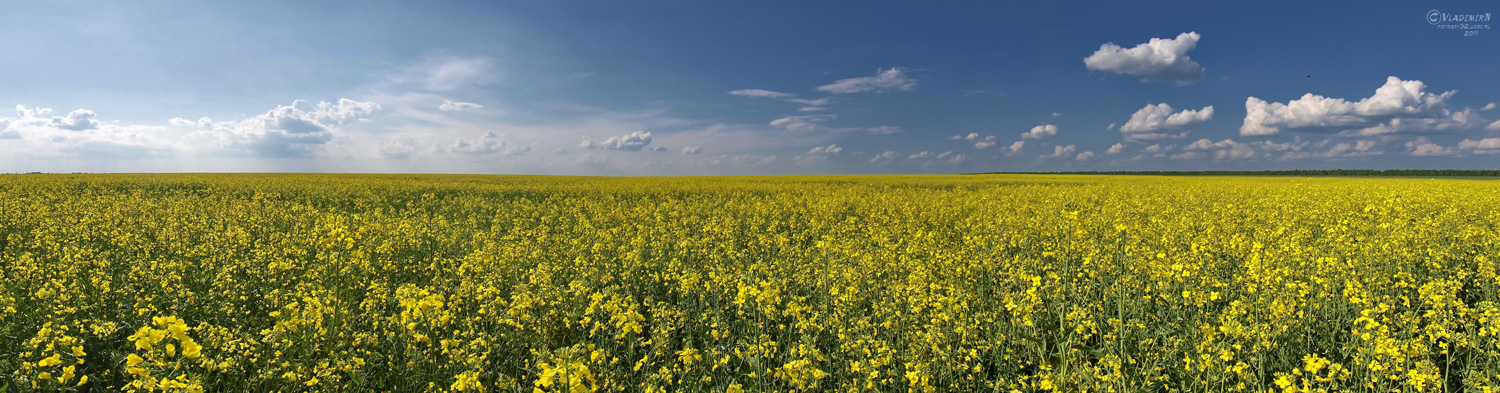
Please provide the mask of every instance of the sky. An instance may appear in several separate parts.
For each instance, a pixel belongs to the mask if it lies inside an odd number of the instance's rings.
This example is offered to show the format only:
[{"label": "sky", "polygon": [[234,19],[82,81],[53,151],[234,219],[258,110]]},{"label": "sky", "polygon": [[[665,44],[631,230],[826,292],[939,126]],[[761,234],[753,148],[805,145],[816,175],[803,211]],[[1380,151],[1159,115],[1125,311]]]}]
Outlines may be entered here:
[{"label": "sky", "polygon": [[0,105],[14,105],[14,112],[0,111],[0,172],[263,172],[480,173],[629,176],[1044,171],[1498,168],[1500,160],[1500,31],[1490,19],[1500,4],[1474,1],[1244,2],[1161,2],[1150,7],[1126,2],[618,1],[521,1],[507,2],[116,2],[8,1],[0,25]]}]

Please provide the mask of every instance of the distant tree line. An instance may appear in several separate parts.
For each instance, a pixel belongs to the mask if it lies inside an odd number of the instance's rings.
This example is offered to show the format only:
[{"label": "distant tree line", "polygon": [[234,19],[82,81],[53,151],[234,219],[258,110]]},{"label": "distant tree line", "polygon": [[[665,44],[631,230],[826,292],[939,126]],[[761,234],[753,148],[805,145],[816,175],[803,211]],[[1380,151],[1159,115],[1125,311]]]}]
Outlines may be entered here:
[{"label": "distant tree line", "polygon": [[1372,170],[1364,169],[1335,169],[1331,170],[1285,170],[1263,171],[1084,171],[1062,172],[989,172],[977,174],[1065,174],[1088,175],[1141,175],[1164,176],[1334,176],[1357,177],[1365,176],[1378,177],[1500,177],[1500,170],[1489,169],[1479,170],[1441,169],[1440,170],[1412,169]]}]

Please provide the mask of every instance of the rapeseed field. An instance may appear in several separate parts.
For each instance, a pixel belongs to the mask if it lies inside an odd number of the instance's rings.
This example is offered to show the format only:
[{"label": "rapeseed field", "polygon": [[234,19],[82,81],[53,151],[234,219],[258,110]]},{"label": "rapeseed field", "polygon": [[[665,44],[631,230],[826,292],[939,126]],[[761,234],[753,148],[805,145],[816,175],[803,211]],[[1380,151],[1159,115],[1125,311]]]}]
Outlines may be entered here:
[{"label": "rapeseed field", "polygon": [[10,391],[110,391],[825,392],[1491,391],[1500,381],[1500,232],[1500,182],[1410,179],[1053,176],[1027,175],[637,178],[363,175],[183,175],[0,175],[0,384]]}]

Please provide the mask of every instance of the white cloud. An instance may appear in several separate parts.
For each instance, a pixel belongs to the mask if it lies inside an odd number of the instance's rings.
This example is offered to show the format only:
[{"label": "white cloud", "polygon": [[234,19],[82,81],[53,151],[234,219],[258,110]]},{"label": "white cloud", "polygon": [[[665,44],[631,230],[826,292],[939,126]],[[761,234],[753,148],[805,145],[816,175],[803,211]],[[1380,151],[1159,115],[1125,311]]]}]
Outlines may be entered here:
[{"label": "white cloud", "polygon": [[996,146],[998,144],[997,137],[993,136],[986,136],[982,137],[976,133],[971,133],[965,136],[956,135],[948,138],[949,140],[960,141],[967,141],[974,142],[973,148],[981,150]]},{"label": "white cloud", "polygon": [[837,81],[831,84],[818,87],[817,90],[833,93],[882,92],[889,90],[909,90],[916,86],[915,80],[905,76],[903,68],[893,68],[889,69],[877,70],[876,76],[850,78]]},{"label": "white cloud", "polygon": [[647,150],[655,152],[663,152],[668,150],[669,149],[663,146],[655,146],[653,147],[647,149]]},{"label": "white cloud", "polygon": [[968,157],[964,154],[956,154],[950,151],[946,151],[938,155],[937,155],[936,159],[948,162],[950,164],[959,164],[966,161]]},{"label": "white cloud", "polygon": [[1096,154],[1091,151],[1086,151],[1078,154],[1075,158],[1075,160],[1080,161],[1087,161],[1093,158]]},{"label": "white cloud", "polygon": [[701,146],[687,146],[682,149],[682,155],[694,155],[699,154],[701,150]]},{"label": "white cloud", "polygon": [[1052,117],[1061,117],[1062,115],[1062,114],[1058,112],[1054,112],[1053,114],[1052,112]]},{"label": "white cloud", "polygon": [[[1184,147],[1184,152],[1171,157],[1178,159],[1191,159],[1209,157],[1216,160],[1253,159],[1268,159],[1280,152],[1281,159],[1295,159],[1315,157],[1339,157],[1377,154],[1372,149],[1375,145],[1370,141],[1362,141],[1344,146],[1335,146],[1327,152],[1308,151],[1325,146],[1331,141],[1325,140],[1315,144],[1297,137],[1292,141],[1279,143],[1270,141],[1255,141],[1247,143],[1238,142],[1231,139],[1226,139],[1216,142],[1209,139],[1200,139]],[[1163,152],[1171,150],[1172,145],[1165,148],[1155,149],[1147,148],[1151,152]]]},{"label": "white cloud", "polygon": [[755,97],[776,98],[793,96],[791,94],[765,90],[759,89],[743,89],[739,90],[730,91],[729,94]]},{"label": "white cloud", "polygon": [[194,133],[218,140],[221,148],[259,156],[276,157],[308,156],[320,146],[332,140],[341,129],[381,109],[380,105],[370,102],[361,102],[345,98],[339,100],[337,104],[326,102],[316,104],[303,100],[296,100],[290,105],[280,106],[263,114],[242,120],[213,123],[210,130]]},{"label": "white cloud", "polygon": [[886,151],[872,157],[869,161],[871,163],[881,164],[884,163],[888,163],[895,159],[896,155],[893,151]]},{"label": "white cloud", "polygon": [[1110,123],[1106,129],[1111,131],[1114,130],[1117,125],[1117,123]]},{"label": "white cloud", "polygon": [[934,154],[927,151],[922,151],[922,152],[908,156],[907,159],[912,160],[925,159],[933,156]]},{"label": "white cloud", "polygon": [[1042,158],[1053,157],[1071,157],[1075,155],[1076,151],[1076,146],[1071,144],[1064,146],[1054,146],[1054,150],[1053,154],[1047,155],[1043,155]]},{"label": "white cloud", "polygon": [[1163,146],[1159,144],[1155,144],[1148,146],[1141,151],[1144,153],[1151,154],[1155,154],[1164,153],[1172,150],[1177,146],[1175,145]]},{"label": "white cloud", "polygon": [[1183,148],[1184,150],[1195,151],[1225,149],[1239,144],[1231,139],[1226,139],[1221,141],[1215,142],[1209,139],[1203,138],[1205,139],[1200,139]]},{"label": "white cloud", "polygon": [[187,149],[178,142],[160,137],[166,127],[139,125],[123,125],[100,122],[95,112],[85,109],[77,109],[62,117],[47,117],[53,111],[49,108],[36,108],[28,109],[23,105],[16,105],[17,118],[0,118],[0,140],[17,140],[17,144],[6,143],[12,150],[12,154],[19,156],[59,158],[143,158],[173,155]]},{"label": "white cloud", "polygon": [[1116,143],[1109,148],[1106,152],[1106,154],[1116,154],[1123,153],[1126,147],[1123,143]]},{"label": "white cloud", "polygon": [[1497,107],[1497,103],[1493,102],[1491,102],[1486,105],[1479,110],[1482,111],[1486,111],[1494,109]]},{"label": "white cloud", "polygon": [[39,118],[51,113],[52,109],[50,108],[38,108],[28,109],[23,105],[17,105],[16,110],[19,118],[23,119],[32,118]]},{"label": "white cloud", "polygon": [[829,102],[829,98],[815,99],[804,99],[792,98],[785,101],[806,105],[813,107],[820,107],[825,105]]},{"label": "white cloud", "polygon": [[[1383,152],[1375,149],[1378,145],[1377,141],[1369,140],[1360,140],[1353,143],[1343,142],[1335,144],[1326,151],[1304,151],[1298,150],[1288,151],[1282,154],[1281,159],[1286,160],[1314,158],[1333,158],[1366,156],[1383,154]],[[1326,140],[1318,146],[1326,145]]]},{"label": "white cloud", "polygon": [[418,143],[415,139],[406,137],[390,139],[381,144],[378,152],[381,156],[393,159],[404,159],[409,157],[416,152]]},{"label": "white cloud", "polygon": [[825,115],[813,115],[789,116],[773,120],[770,124],[770,126],[789,131],[800,132],[811,132],[828,129],[818,124],[825,121],[837,118],[837,115],[829,114]]},{"label": "white cloud", "polygon": [[1007,154],[1017,154],[1021,151],[1025,144],[1025,141],[1016,141],[1006,148]]},{"label": "white cloud", "polygon": [[875,135],[898,133],[903,131],[902,127],[894,126],[860,127],[825,127],[821,123],[837,118],[837,114],[823,114],[819,115],[810,115],[788,116],[771,121],[770,126],[788,131],[805,133],[820,132],[843,133],[863,133]]},{"label": "white cloud", "polygon": [[1487,121],[1470,109],[1455,112],[1445,108],[1446,101],[1457,92],[1451,91],[1436,94],[1425,91],[1426,85],[1418,80],[1405,81],[1391,75],[1373,96],[1355,102],[1308,93],[1298,99],[1284,103],[1270,103],[1254,97],[1247,98],[1246,105],[1247,114],[1240,130],[1242,136],[1264,136],[1277,134],[1283,129],[1297,129],[1342,131],[1343,135],[1376,135],[1401,133],[1481,129]]},{"label": "white cloud", "polygon": [[430,90],[451,90],[467,84],[476,84],[483,83],[491,79],[491,70],[493,63],[489,58],[450,58],[430,60],[421,67],[426,74],[424,80],[426,88]]},{"label": "white cloud", "polygon": [[442,147],[439,151],[474,156],[483,156],[494,155],[498,153],[506,152],[507,143],[502,138],[502,136],[493,132],[485,132],[477,138],[472,139],[466,138],[457,138],[452,144]]},{"label": "white cloud", "polygon": [[1119,131],[1123,134],[1126,140],[1147,140],[1176,139],[1186,137],[1192,128],[1202,124],[1212,118],[1214,111],[1211,105],[1198,110],[1187,109],[1174,113],[1174,109],[1166,103],[1153,105],[1149,104],[1134,113],[1126,123],[1119,127]]},{"label": "white cloud", "polygon": [[1167,82],[1182,85],[1192,84],[1202,79],[1205,73],[1204,68],[1190,58],[1186,53],[1195,47],[1201,37],[1197,32],[1186,32],[1173,39],[1152,38],[1149,42],[1140,44],[1132,48],[1125,49],[1113,43],[1102,44],[1100,49],[1084,59],[1087,69],[1097,71],[1127,74],[1142,77],[1142,81]]},{"label": "white cloud", "polygon": [[809,150],[808,154],[837,154],[843,150],[843,148],[838,146],[835,144],[831,144],[825,147],[823,146],[815,147]]},{"label": "white cloud", "polygon": [[1466,139],[1460,142],[1458,146],[1461,149],[1472,150],[1476,153],[1483,154],[1487,154],[1500,153],[1500,138],[1486,138],[1478,140],[1472,140]]},{"label": "white cloud", "polygon": [[457,102],[449,100],[444,100],[444,102],[437,107],[443,111],[460,111],[466,109],[472,109],[483,108],[483,105],[465,102]]},{"label": "white cloud", "polygon": [[757,89],[744,89],[732,91],[728,94],[745,96],[769,98],[783,98],[785,101],[804,105],[797,110],[804,112],[813,112],[825,110],[824,106],[829,102],[829,98],[815,99],[789,98],[794,96],[793,94]]},{"label": "white cloud", "polygon": [[1226,139],[1216,142],[1206,139],[1200,139],[1184,147],[1185,153],[1179,154],[1172,157],[1175,158],[1185,159],[1198,158],[1202,156],[1199,152],[1211,152],[1215,160],[1241,159],[1254,158],[1256,154],[1255,148],[1249,145],[1237,142],[1231,139]]},{"label": "white cloud", "polygon": [[186,119],[179,117],[175,117],[168,120],[168,123],[175,126],[196,126],[205,127],[213,125],[213,120],[207,117],[202,117],[195,121]]},{"label": "white cloud", "polygon": [[1022,139],[1042,139],[1049,138],[1056,135],[1058,130],[1057,126],[1049,124],[1044,124],[1033,127],[1029,132],[1021,134]]},{"label": "white cloud", "polygon": [[99,123],[95,118],[96,114],[92,111],[84,109],[78,109],[71,112],[66,117],[55,117],[50,121],[54,127],[61,129],[73,131],[81,131],[94,129],[98,127]]},{"label": "white cloud", "polygon": [[641,150],[652,142],[652,136],[651,132],[635,131],[629,134],[617,137],[611,137],[601,142],[594,142],[586,136],[580,146],[580,147],[592,149],[602,149],[632,151],[637,151]]},{"label": "white cloud", "polygon": [[1452,148],[1439,145],[1430,141],[1425,137],[1418,137],[1416,140],[1408,142],[1404,145],[1409,149],[1408,153],[1413,156],[1453,156],[1459,153],[1457,149]]}]

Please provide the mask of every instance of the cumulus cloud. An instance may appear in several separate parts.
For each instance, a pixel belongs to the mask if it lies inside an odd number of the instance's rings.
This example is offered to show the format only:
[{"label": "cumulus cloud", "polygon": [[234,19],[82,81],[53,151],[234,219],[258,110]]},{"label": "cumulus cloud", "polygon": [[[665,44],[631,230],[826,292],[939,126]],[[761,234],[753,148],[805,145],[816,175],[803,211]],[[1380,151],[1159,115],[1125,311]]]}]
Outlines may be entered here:
[{"label": "cumulus cloud", "polygon": [[418,142],[411,138],[393,138],[382,143],[378,151],[381,156],[393,159],[404,159],[410,157],[417,149]]},{"label": "cumulus cloud", "polygon": [[998,145],[997,137],[993,136],[985,136],[981,137],[978,133],[970,133],[966,136],[960,135],[956,135],[948,138],[949,140],[974,142],[972,148],[981,150],[990,148]]},{"label": "cumulus cloud", "polygon": [[1497,103],[1493,102],[1491,102],[1486,105],[1479,110],[1482,111],[1486,111],[1494,109],[1497,107]]},{"label": "cumulus cloud", "polygon": [[950,164],[958,164],[966,161],[968,157],[964,154],[960,154],[954,153],[950,151],[946,151],[938,155],[937,155],[935,159],[940,161],[944,161]]},{"label": "cumulus cloud", "polygon": [[1457,149],[1436,144],[1430,141],[1425,137],[1418,137],[1416,140],[1408,142],[1404,145],[1408,148],[1408,154],[1415,156],[1451,156],[1456,155],[1460,152]]},{"label": "cumulus cloud", "polygon": [[1076,151],[1076,146],[1071,144],[1064,146],[1054,146],[1054,150],[1053,154],[1045,155],[1041,156],[1044,158],[1051,157],[1071,157],[1075,155]]},{"label": "cumulus cloud", "polygon": [[332,140],[341,129],[381,109],[378,104],[341,98],[337,103],[321,102],[316,104],[303,100],[296,100],[290,105],[280,106],[263,114],[242,120],[213,123],[211,130],[199,133],[219,140],[221,147],[229,150],[271,157],[308,156],[318,147]]},{"label": "cumulus cloud", "polygon": [[699,154],[701,150],[701,146],[687,146],[682,149],[682,155],[694,155]]},{"label": "cumulus cloud", "polygon": [[506,143],[502,138],[502,136],[493,132],[485,132],[477,138],[458,138],[451,144],[443,147],[440,151],[475,156],[491,155],[505,151]]},{"label": "cumulus cloud", "polygon": [[1153,154],[1164,153],[1175,149],[1176,145],[1163,146],[1160,144],[1154,144],[1142,149],[1143,153]]},{"label": "cumulus cloud", "polygon": [[1214,159],[1219,160],[1254,158],[1258,155],[1256,149],[1251,145],[1237,142],[1231,139],[1226,139],[1216,142],[1209,139],[1200,139],[1184,147],[1185,152],[1174,156],[1172,158],[1186,159],[1201,158],[1206,153],[1210,153]]},{"label": "cumulus cloud", "polygon": [[27,108],[23,105],[16,105],[16,118],[0,118],[0,140],[18,140],[21,144],[16,153],[28,155],[57,157],[58,154],[67,154],[79,157],[102,158],[139,158],[171,155],[186,149],[180,143],[159,137],[166,127],[141,125],[123,125],[99,122],[96,112],[85,109],[78,109],[60,117],[50,117],[52,110],[48,108]]},{"label": "cumulus cloud", "polygon": [[1283,103],[1272,103],[1253,97],[1246,98],[1247,114],[1239,133],[1245,136],[1261,136],[1276,135],[1283,129],[1301,129],[1315,131],[1339,131],[1344,135],[1374,135],[1481,129],[1488,122],[1471,109],[1452,111],[1445,108],[1446,103],[1457,91],[1438,93],[1425,92],[1426,84],[1417,80],[1403,80],[1391,75],[1384,85],[1378,88],[1373,96],[1353,102],[1338,98],[1331,98],[1309,93],[1298,99]]},{"label": "cumulus cloud", "polygon": [[1460,142],[1458,146],[1459,149],[1470,150],[1477,154],[1493,154],[1500,153],[1500,138],[1484,138],[1479,140],[1474,140],[1466,139]]},{"label": "cumulus cloud", "polygon": [[809,150],[808,154],[828,154],[830,155],[837,154],[843,150],[843,148],[838,146],[835,144],[831,144],[828,146],[823,146],[815,147]]},{"label": "cumulus cloud", "polygon": [[1096,154],[1091,151],[1085,151],[1075,156],[1075,160],[1080,161],[1087,161],[1093,158]]},{"label": "cumulus cloud", "polygon": [[195,121],[186,119],[179,117],[175,117],[168,120],[168,123],[175,126],[197,126],[204,127],[211,126],[213,123],[212,119],[207,117],[202,117]]},{"label": "cumulus cloud", "polygon": [[99,122],[93,118],[96,116],[95,112],[84,109],[78,109],[71,112],[65,117],[52,118],[52,125],[56,128],[73,131],[83,131],[98,128]]},{"label": "cumulus cloud", "polygon": [[1025,141],[1016,141],[1008,147],[1004,149],[1008,154],[1017,154],[1021,151],[1025,144]]},{"label": "cumulus cloud", "polygon": [[602,142],[595,142],[586,137],[579,147],[593,149],[602,149],[632,151],[640,151],[652,142],[652,135],[650,132],[636,131],[629,134],[618,137],[611,137]]},{"label": "cumulus cloud", "polygon": [[459,111],[467,109],[474,109],[483,108],[483,105],[465,102],[457,102],[449,100],[444,100],[444,102],[438,106],[438,109],[445,111]]},{"label": "cumulus cloud", "polygon": [[656,146],[649,148],[646,150],[657,152],[663,152],[668,150],[668,148],[663,146]]},{"label": "cumulus cloud", "polygon": [[916,81],[907,76],[902,68],[878,69],[875,76],[843,79],[830,84],[818,87],[818,91],[841,94],[865,92],[881,92],[891,90],[909,90],[916,86]]},{"label": "cumulus cloud", "polygon": [[[1184,147],[1183,152],[1170,157],[1176,159],[1187,159],[1210,158],[1217,160],[1252,159],[1268,159],[1278,156],[1281,160],[1291,159],[1345,157],[1379,154],[1374,141],[1358,141],[1354,143],[1339,143],[1326,150],[1317,150],[1329,146],[1331,140],[1326,140],[1316,143],[1298,138],[1288,142],[1254,141],[1246,143],[1227,139],[1216,141],[1208,139],[1200,139]],[[1159,156],[1172,149],[1173,146],[1161,147],[1153,145],[1142,152]]]},{"label": "cumulus cloud", "polygon": [[1192,128],[1202,124],[1212,118],[1214,111],[1211,105],[1198,110],[1186,109],[1176,113],[1170,105],[1164,103],[1153,105],[1149,104],[1134,113],[1126,123],[1119,127],[1119,131],[1123,134],[1126,140],[1147,140],[1176,139],[1186,137]]},{"label": "cumulus cloud", "polygon": [[892,151],[886,151],[872,157],[869,161],[870,163],[879,164],[888,163],[892,161],[896,158],[896,154]]},{"label": "cumulus cloud", "polygon": [[1033,127],[1029,132],[1021,134],[1022,139],[1042,139],[1049,138],[1056,135],[1058,130],[1057,126],[1049,124],[1044,124]]},{"label": "cumulus cloud", "polygon": [[730,91],[728,94],[755,97],[777,98],[793,96],[791,94],[772,91],[759,89],[743,89],[739,90]]},{"label": "cumulus cloud", "polygon": [[934,154],[928,151],[922,151],[922,152],[908,156],[907,159],[912,160],[925,159],[933,156]]},{"label": "cumulus cloud", "polygon": [[1107,148],[1106,154],[1118,154],[1123,153],[1126,147],[1123,143],[1117,143],[1113,145],[1108,149]]},{"label": "cumulus cloud", "polygon": [[1186,32],[1173,39],[1153,38],[1148,42],[1126,49],[1112,43],[1102,44],[1101,48],[1083,60],[1088,70],[1132,75],[1141,77],[1143,82],[1165,82],[1180,85],[1190,85],[1204,78],[1205,69],[1187,55],[1187,51],[1193,50],[1201,37],[1197,32]]}]

